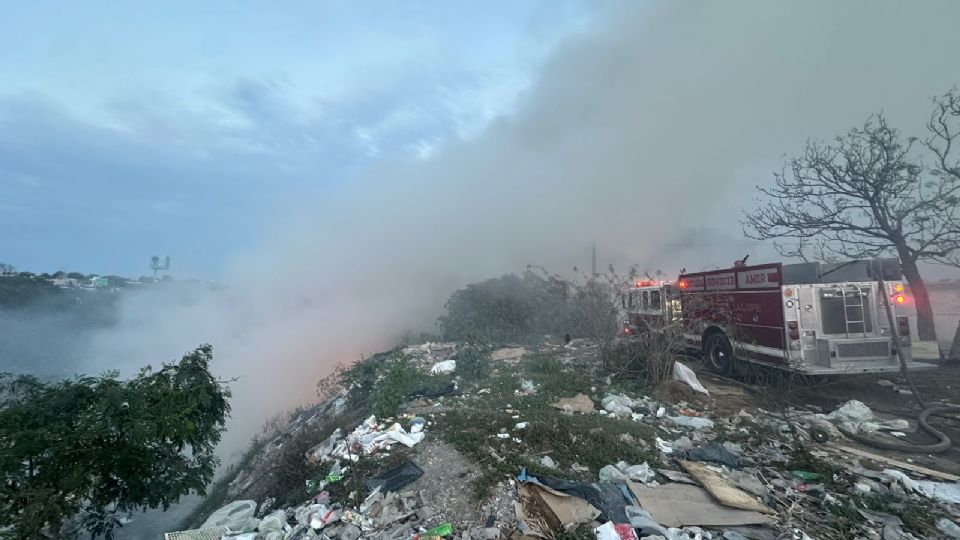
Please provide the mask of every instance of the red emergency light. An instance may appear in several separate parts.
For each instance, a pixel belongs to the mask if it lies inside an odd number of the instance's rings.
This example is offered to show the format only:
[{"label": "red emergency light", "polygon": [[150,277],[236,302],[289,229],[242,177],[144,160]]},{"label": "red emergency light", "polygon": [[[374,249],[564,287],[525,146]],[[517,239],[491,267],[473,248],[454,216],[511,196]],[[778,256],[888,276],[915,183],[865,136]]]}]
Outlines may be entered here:
[{"label": "red emergency light", "polygon": [[689,284],[687,280],[680,279],[678,283],[678,287],[681,289],[685,289],[689,288]]}]

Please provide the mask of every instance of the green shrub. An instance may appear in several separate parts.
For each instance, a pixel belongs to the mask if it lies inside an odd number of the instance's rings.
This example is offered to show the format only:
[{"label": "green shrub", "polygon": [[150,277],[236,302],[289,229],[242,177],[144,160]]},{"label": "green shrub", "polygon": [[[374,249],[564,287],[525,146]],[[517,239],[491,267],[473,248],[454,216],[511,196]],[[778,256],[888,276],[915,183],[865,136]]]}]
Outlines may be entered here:
[{"label": "green shrub", "polygon": [[387,370],[385,376],[376,386],[373,396],[373,412],[380,418],[388,417],[396,415],[400,404],[404,402],[409,394],[416,389],[418,382],[423,376],[406,355],[398,354],[387,361]]},{"label": "green shrub", "polygon": [[456,356],[457,368],[456,372],[466,379],[480,379],[489,375],[491,367],[491,359],[489,349],[481,345],[475,344],[469,344],[462,347]]}]

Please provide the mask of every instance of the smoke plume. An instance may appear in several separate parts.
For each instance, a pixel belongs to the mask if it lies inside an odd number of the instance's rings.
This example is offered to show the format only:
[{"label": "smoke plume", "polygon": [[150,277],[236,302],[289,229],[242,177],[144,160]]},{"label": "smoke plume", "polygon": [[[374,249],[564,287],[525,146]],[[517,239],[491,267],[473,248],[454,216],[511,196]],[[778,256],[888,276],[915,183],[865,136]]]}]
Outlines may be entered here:
[{"label": "smoke plume", "polygon": [[960,81],[960,67],[951,54],[960,49],[960,4],[953,2],[806,2],[802,4],[747,0],[743,2],[627,2],[612,4],[588,29],[559,45],[511,116],[494,120],[482,133],[467,140],[446,143],[426,161],[382,161],[322,200],[290,200],[255,248],[235,256],[223,278],[223,291],[170,301],[153,291],[136,296],[124,306],[123,323],[98,338],[93,356],[101,366],[130,365],[132,359],[172,359],[203,341],[214,344],[217,369],[226,377],[236,376],[232,444],[243,442],[267,415],[312,398],[315,382],[335,365],[393,345],[405,329],[431,330],[446,296],[462,284],[537,264],[558,271],[589,267],[591,243],[597,242],[600,263],[676,271],[729,263],[749,252],[757,263],[772,256],[770,249],[743,241],[738,222],[742,208],[751,206],[756,184],[768,182],[785,155],[800,151],[807,138],[830,138],[881,110],[908,132],[919,133],[928,115],[930,98]]}]

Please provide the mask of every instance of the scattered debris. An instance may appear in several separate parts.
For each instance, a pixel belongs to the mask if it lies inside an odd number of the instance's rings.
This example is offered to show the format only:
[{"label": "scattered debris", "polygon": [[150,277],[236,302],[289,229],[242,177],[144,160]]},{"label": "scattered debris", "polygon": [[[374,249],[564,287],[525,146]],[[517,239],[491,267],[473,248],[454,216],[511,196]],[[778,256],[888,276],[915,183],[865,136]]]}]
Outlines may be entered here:
[{"label": "scattered debris", "polygon": [[577,393],[573,398],[561,398],[556,402],[551,404],[551,407],[567,412],[571,412],[590,413],[594,411],[594,403],[589,397],[581,393]]},{"label": "scattered debris", "polygon": [[603,409],[618,416],[631,416],[633,412],[634,401],[629,397],[625,395],[608,395],[602,400],[601,405]]},{"label": "scattered debris", "polygon": [[520,388],[517,392],[523,395],[531,395],[536,394],[537,390],[537,385],[531,380],[522,380],[521,383]]},{"label": "scattered debris", "polygon": [[455,354],[457,347],[457,343],[447,342],[427,342],[420,345],[407,347],[402,350],[402,353],[424,366],[448,359]]}]

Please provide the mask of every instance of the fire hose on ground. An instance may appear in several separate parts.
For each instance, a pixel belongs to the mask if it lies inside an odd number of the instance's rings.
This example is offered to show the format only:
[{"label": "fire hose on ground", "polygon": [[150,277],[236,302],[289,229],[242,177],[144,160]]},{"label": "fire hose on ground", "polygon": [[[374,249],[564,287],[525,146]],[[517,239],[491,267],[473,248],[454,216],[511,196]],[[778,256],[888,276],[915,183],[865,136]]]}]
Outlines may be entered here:
[{"label": "fire hose on ground", "polygon": [[[906,380],[915,400],[922,410],[918,417],[918,423],[921,428],[939,439],[937,443],[930,445],[918,445],[884,441],[865,436],[837,426],[838,430],[845,436],[861,443],[877,448],[908,453],[936,453],[945,451],[953,445],[951,439],[941,431],[928,424],[927,419],[932,415],[937,414],[941,415],[952,412],[960,414],[960,405],[946,404],[937,404],[929,406],[925,403],[918,390],[909,371],[902,347],[896,347],[902,375]],[[882,269],[877,272],[876,279],[880,290],[886,316],[895,343],[900,343],[901,338],[898,333],[890,301],[886,293],[887,290]]]},{"label": "fire hose on ground", "polygon": [[[946,434],[929,424],[927,420],[930,416],[944,416],[950,413],[960,413],[960,405],[948,404],[936,404],[924,408],[917,418],[919,427],[938,439],[938,443],[927,445],[919,445],[893,442],[874,438],[846,429],[841,426],[836,426],[838,431],[845,436],[860,443],[876,448],[907,453],[937,453],[942,452],[952,447],[954,443]],[[826,442],[830,437],[829,431],[820,426],[815,425],[808,430],[812,439],[818,442]],[[698,373],[706,375],[732,383],[751,391],[756,390],[746,383],[697,369]]]},{"label": "fire hose on ground", "polygon": [[960,405],[944,404],[928,406],[918,415],[918,423],[920,428],[938,438],[939,442],[928,445],[918,445],[885,441],[866,436],[849,430],[837,425],[837,428],[843,435],[858,442],[877,448],[908,453],[939,453],[948,449],[954,444],[949,437],[941,431],[929,424],[926,420],[932,415],[944,415],[948,413],[960,413]]}]

